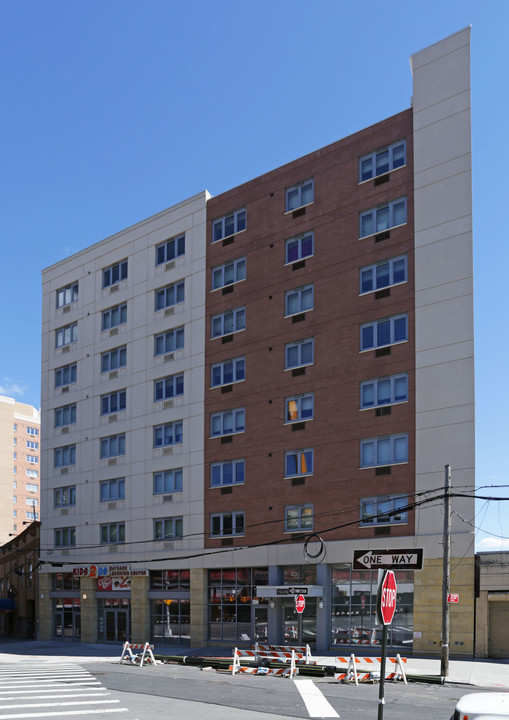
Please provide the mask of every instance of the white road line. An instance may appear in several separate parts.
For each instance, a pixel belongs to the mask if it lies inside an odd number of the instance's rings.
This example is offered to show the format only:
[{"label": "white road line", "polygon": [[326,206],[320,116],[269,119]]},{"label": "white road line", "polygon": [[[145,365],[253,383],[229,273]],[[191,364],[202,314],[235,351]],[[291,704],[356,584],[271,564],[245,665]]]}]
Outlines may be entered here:
[{"label": "white road line", "polygon": [[[31,691],[21,691],[17,693],[11,693],[12,696],[6,697],[0,697],[0,702],[13,701],[21,699],[14,695],[22,695],[28,699],[32,700],[37,699],[42,699],[44,700],[54,698],[73,697],[71,698],[86,697],[103,697],[109,695],[109,693],[105,692],[78,693],[74,693],[74,691],[68,690],[64,690],[60,691],[56,694],[30,695],[34,693],[40,692],[36,689]],[[64,691],[65,693],[72,692],[72,695],[63,695]],[[45,692],[52,693],[55,691],[51,690]]]},{"label": "white road line", "polygon": [[0,684],[17,683],[30,680],[35,681],[41,680],[50,681],[65,680],[74,681],[82,679],[93,679],[89,674],[71,675],[36,675],[29,674],[22,676],[15,676],[11,678],[0,677]]},{"label": "white road line", "polygon": [[76,687],[75,685],[66,687],[58,685],[55,686],[45,687],[38,683],[37,687],[18,689],[4,690],[0,690],[0,696],[11,694],[20,694],[34,692],[41,692],[48,693],[57,691],[65,693],[73,693],[77,690],[86,692],[90,692],[101,689],[102,687],[92,686],[94,687]]},{"label": "white road line", "polygon": [[[30,708],[68,706],[74,706],[100,704],[107,704],[118,703],[121,701],[117,699],[112,699],[110,700],[93,700],[89,701],[67,702],[39,703],[3,705],[0,711],[1,712],[5,709]],[[0,719],[2,716],[0,713]]]},{"label": "white road line", "polygon": [[70,710],[55,712],[29,713],[0,715],[1,720],[17,720],[25,718],[38,718],[63,716],[67,717],[77,715],[81,715],[113,713],[129,712],[128,708],[103,708],[99,709],[81,710],[74,711]]},{"label": "white road line", "polygon": [[[61,687],[63,683],[73,687],[91,685],[100,685],[100,681],[90,680],[61,680],[59,681],[45,680],[38,683],[40,687],[46,686]],[[14,681],[11,683],[0,683],[0,688],[7,688],[29,686],[33,686],[33,681]]]},{"label": "white road line", "polygon": [[295,684],[305,704],[310,717],[329,718],[335,718],[340,717],[323,695],[317,686],[309,679],[294,679]]}]

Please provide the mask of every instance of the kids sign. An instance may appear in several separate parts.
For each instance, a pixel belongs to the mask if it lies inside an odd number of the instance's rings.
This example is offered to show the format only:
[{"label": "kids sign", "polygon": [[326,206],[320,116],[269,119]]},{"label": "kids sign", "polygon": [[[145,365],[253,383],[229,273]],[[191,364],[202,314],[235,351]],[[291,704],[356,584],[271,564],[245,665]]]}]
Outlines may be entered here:
[{"label": "kids sign", "polygon": [[394,571],[387,570],[384,576],[380,587],[378,611],[384,625],[390,625],[392,621],[396,607],[397,588]]}]

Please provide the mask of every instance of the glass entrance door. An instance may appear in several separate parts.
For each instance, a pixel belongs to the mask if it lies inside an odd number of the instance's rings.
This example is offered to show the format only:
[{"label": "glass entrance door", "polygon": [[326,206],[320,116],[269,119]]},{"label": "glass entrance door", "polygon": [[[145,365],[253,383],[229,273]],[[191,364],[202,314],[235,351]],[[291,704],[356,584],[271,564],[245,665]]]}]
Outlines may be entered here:
[{"label": "glass entrance door", "polygon": [[126,609],[109,608],[104,610],[104,640],[107,642],[114,642],[125,643],[129,638],[129,611]]},{"label": "glass entrance door", "polygon": [[279,642],[284,645],[314,645],[316,642],[316,598],[306,598],[306,604],[303,613],[299,614],[295,608],[295,599],[292,597],[281,601],[282,605],[282,612],[283,624],[281,630]]}]

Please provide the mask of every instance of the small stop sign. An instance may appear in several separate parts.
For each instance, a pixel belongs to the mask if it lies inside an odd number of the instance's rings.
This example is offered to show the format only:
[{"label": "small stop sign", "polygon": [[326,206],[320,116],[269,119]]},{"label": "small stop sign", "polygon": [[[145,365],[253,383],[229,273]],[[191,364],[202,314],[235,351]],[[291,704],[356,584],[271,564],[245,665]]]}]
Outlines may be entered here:
[{"label": "small stop sign", "polygon": [[295,602],[295,606],[297,613],[302,614],[305,608],[305,599],[303,595],[298,595],[300,596],[296,596]]},{"label": "small stop sign", "polygon": [[394,571],[387,570],[382,581],[379,599],[379,613],[382,619],[383,625],[390,625],[394,615],[396,607],[396,602],[397,588]]}]

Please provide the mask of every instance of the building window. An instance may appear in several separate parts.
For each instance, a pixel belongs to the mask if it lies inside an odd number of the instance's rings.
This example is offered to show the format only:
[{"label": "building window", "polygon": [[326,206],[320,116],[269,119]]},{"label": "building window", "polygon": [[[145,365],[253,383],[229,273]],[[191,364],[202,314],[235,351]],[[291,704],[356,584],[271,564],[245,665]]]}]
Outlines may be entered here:
[{"label": "building window", "polygon": [[155,291],[155,311],[156,311],[166,308],[172,307],[179,303],[183,303],[185,298],[185,283],[183,280],[178,282],[170,284],[163,288]]},{"label": "building window", "polygon": [[314,202],[314,180],[311,179],[286,189],[286,211],[288,212],[309,204]]},{"label": "building window", "polygon": [[184,234],[168,240],[156,246],[156,266],[173,260],[185,254],[185,236]]},{"label": "building window", "polygon": [[17,497],[15,494],[13,497],[13,504],[16,504],[17,502]]},{"label": "building window", "polygon": [[30,511],[26,511],[25,513],[27,521],[28,520],[34,521],[38,519],[38,515],[36,512]]},{"label": "building window", "polygon": [[314,463],[314,450],[311,448],[289,451],[285,453],[285,477],[291,477],[309,475],[313,475]]},{"label": "building window", "polygon": [[56,307],[59,308],[68,305],[78,300],[78,282],[66,286],[56,291]]},{"label": "building window", "polygon": [[13,445],[16,446],[17,444],[17,438],[15,438],[17,437],[13,438]]},{"label": "building window", "polygon": [[54,547],[71,547],[76,545],[76,527],[67,527],[63,528],[54,529]]},{"label": "building window", "polygon": [[360,350],[363,351],[404,342],[408,340],[408,330],[407,313],[360,325]]},{"label": "building window", "polygon": [[360,273],[360,294],[368,293],[373,291],[403,283],[407,281],[407,256],[405,255],[361,268]]},{"label": "building window", "polygon": [[75,402],[74,404],[64,406],[54,409],[54,427],[57,428],[67,426],[76,423],[77,406]]},{"label": "building window", "polygon": [[127,278],[128,272],[128,262],[127,259],[123,261],[115,264],[103,270],[103,288],[112,286]]},{"label": "building window", "polygon": [[160,472],[153,473],[153,491],[154,495],[178,492],[182,492],[183,488],[183,472],[182,468],[181,468]]},{"label": "building window", "polygon": [[34,470],[26,469],[26,476],[32,478],[38,478],[39,476],[39,472],[36,470]]},{"label": "building window", "polygon": [[306,530],[311,530],[313,527],[313,504],[307,504],[305,505],[294,505],[285,507],[285,531],[290,532]]},{"label": "building window", "polygon": [[285,315],[288,316],[304,312],[313,309],[314,305],[314,293],[313,284],[305,286],[286,292],[285,297]]},{"label": "building window", "polygon": [[13,474],[17,474],[17,468],[15,465],[13,468]]},{"label": "building window", "polygon": [[183,517],[171,517],[169,518],[154,519],[154,540],[167,540],[182,539],[183,535]]},{"label": "building window", "polygon": [[154,356],[170,353],[184,348],[184,327],[178,327],[155,336]]},{"label": "building window", "polygon": [[14,431],[17,431],[17,422],[16,424],[15,422],[13,427]]},{"label": "building window", "polygon": [[102,331],[117,327],[127,322],[127,303],[125,303],[120,305],[112,307],[102,312]]},{"label": "building window", "polygon": [[359,182],[363,182],[377,176],[385,174],[406,164],[406,141],[403,140],[364,156],[359,159]]},{"label": "building window", "polygon": [[17,460],[17,452],[14,452],[13,455],[13,459],[16,460]]},{"label": "building window", "polygon": [[210,487],[225,486],[235,484],[243,484],[245,480],[245,460],[243,459],[211,463]]},{"label": "building window", "polygon": [[67,346],[77,341],[78,335],[78,326],[77,322],[73,323],[58,329],[55,332],[55,347],[58,348],[62,347]]},{"label": "building window", "polygon": [[121,390],[101,396],[101,415],[106,415],[122,411],[126,409],[126,390]]},{"label": "building window", "polygon": [[35,493],[39,492],[39,486],[36,484],[30,483],[26,483],[26,490],[29,492],[35,492]]},{"label": "building window", "polygon": [[212,226],[212,242],[216,242],[226,237],[229,237],[241,231],[246,229],[246,209],[242,208],[230,214],[224,216],[213,221]]},{"label": "building window", "polygon": [[38,505],[38,500],[39,499],[30,497],[31,498],[26,498],[25,503],[30,506],[34,506],[34,507]]},{"label": "building window", "polygon": [[177,421],[154,427],[153,432],[153,448],[170,446],[183,443],[183,425],[182,421]]},{"label": "building window", "polygon": [[408,401],[408,374],[404,373],[374,380],[362,382],[360,386],[360,405],[361,409],[370,408],[399,403]]},{"label": "building window", "polygon": [[238,282],[246,279],[246,258],[244,257],[216,267],[212,269],[212,290],[218,289]]},{"label": "building window", "polygon": [[39,434],[39,429],[34,427],[27,426],[26,430],[28,435],[38,436]]},{"label": "building window", "polygon": [[100,482],[100,502],[123,500],[125,499],[125,478],[117,478],[115,479],[108,480]]},{"label": "building window", "polygon": [[286,265],[312,256],[314,252],[314,235],[312,231],[308,233],[304,234],[287,240],[285,244],[285,259]]},{"label": "building window", "polygon": [[101,459],[125,455],[125,434],[120,434],[102,438],[100,440],[100,457]]},{"label": "building window", "polygon": [[125,523],[113,523],[102,525],[100,527],[100,539],[101,544],[108,544],[125,543]]},{"label": "building window", "polygon": [[126,345],[101,354],[101,373],[109,372],[126,366],[127,352]]},{"label": "building window", "polygon": [[17,487],[17,481],[13,481],[13,489],[16,489]]},{"label": "building window", "polygon": [[314,415],[314,393],[309,393],[286,398],[285,403],[286,412],[285,413],[286,423],[290,423],[313,419]]},{"label": "building window", "polygon": [[236,309],[220,314],[211,317],[211,334],[212,338],[231,334],[245,329],[246,325],[246,311],[244,306]]},{"label": "building window", "polygon": [[220,537],[236,535],[244,535],[245,523],[245,512],[226,512],[224,513],[211,514],[210,519],[210,537]]},{"label": "building window", "polygon": [[245,357],[241,357],[214,364],[211,367],[211,387],[216,387],[246,380],[245,379]]},{"label": "building window", "polygon": [[252,601],[257,595],[256,587],[268,585],[268,567],[244,568],[229,567],[222,569],[212,569],[208,571],[208,596],[209,600],[208,637],[214,643],[225,641],[230,643],[245,640],[247,636],[252,641],[265,642],[267,635],[267,610],[269,602],[267,598],[257,597],[258,604],[253,608]]},{"label": "building window", "polygon": [[393,435],[362,440],[360,444],[360,467],[362,468],[389,465],[408,462],[408,434]]},{"label": "building window", "polygon": [[55,383],[55,388],[68,385],[76,382],[77,378],[77,363],[72,364],[68,365],[55,369],[54,381]]},{"label": "building window", "polygon": [[406,196],[360,213],[360,238],[365,237],[373,234],[378,233],[403,224],[407,222],[407,203]]},{"label": "building window", "polygon": [[54,489],[54,507],[57,508],[76,506],[76,486],[67,486]]},{"label": "building window", "polygon": [[[38,456],[27,455],[26,458],[27,462],[34,463],[32,464],[37,464],[39,463],[39,459]],[[15,471],[16,473],[16,468]]]},{"label": "building window", "polygon": [[245,408],[237,408],[239,409],[230,410],[211,414],[211,436],[214,437],[229,435],[244,432],[245,430]]},{"label": "building window", "polygon": [[17,510],[13,510],[13,518],[17,518]]},{"label": "building window", "polygon": [[169,399],[184,395],[184,374],[182,373],[162,378],[154,381],[154,402]]},{"label": "building window", "polygon": [[361,502],[360,525],[407,523],[408,519],[408,512],[407,510],[408,502],[407,496],[395,495],[392,496],[383,496],[367,498],[362,498]]},{"label": "building window", "polygon": [[39,449],[39,445],[38,442],[27,440],[26,443],[26,447],[29,449]]},{"label": "building window", "polygon": [[69,445],[67,446],[59,447],[54,449],[54,467],[57,468],[68,466],[76,465],[76,445]]}]

